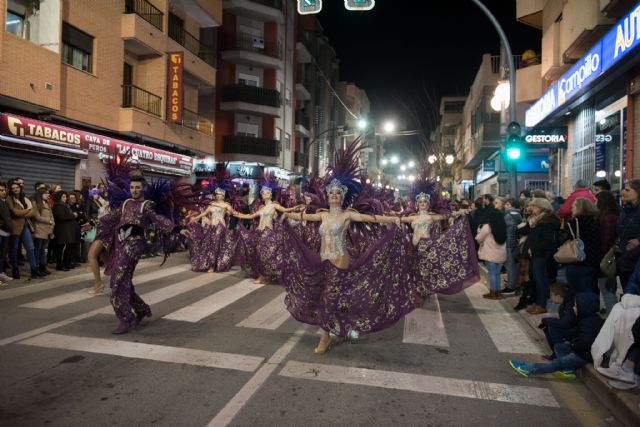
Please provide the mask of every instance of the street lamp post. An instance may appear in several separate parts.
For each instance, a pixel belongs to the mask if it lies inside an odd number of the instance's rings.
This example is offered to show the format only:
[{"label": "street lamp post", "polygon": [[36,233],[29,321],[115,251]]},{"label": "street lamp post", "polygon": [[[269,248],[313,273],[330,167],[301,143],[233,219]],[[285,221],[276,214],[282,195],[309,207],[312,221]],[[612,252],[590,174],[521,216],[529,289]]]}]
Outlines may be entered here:
[{"label": "street lamp post", "polygon": [[[470,0],[482,10],[492,23],[499,35],[505,50],[509,72],[510,94],[509,112],[510,118],[510,122],[517,122],[516,97],[516,71],[511,48],[505,33],[496,18],[480,0]],[[515,172],[516,165],[513,161],[512,168],[512,172],[510,175],[510,192],[512,197],[515,197],[517,192],[517,175]],[[508,164],[510,162],[502,162]]]}]

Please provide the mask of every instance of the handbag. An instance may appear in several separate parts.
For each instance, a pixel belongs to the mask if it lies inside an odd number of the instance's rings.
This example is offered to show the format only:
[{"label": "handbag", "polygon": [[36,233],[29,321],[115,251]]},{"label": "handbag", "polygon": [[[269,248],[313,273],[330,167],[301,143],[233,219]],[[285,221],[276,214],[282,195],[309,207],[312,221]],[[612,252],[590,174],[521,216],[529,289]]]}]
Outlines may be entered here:
[{"label": "handbag", "polygon": [[85,242],[90,243],[91,243],[95,240],[96,234],[96,227],[92,227],[91,229],[84,234],[84,238]]},{"label": "handbag", "polygon": [[609,249],[609,250],[604,256],[600,263],[600,270],[602,274],[609,278],[613,278],[616,274],[617,270],[616,261],[616,244]]},{"label": "handbag", "polygon": [[564,264],[575,263],[584,261],[586,258],[586,254],[584,250],[584,242],[580,239],[579,224],[578,220],[576,218],[576,233],[575,235],[569,223],[568,225],[571,236],[572,237],[561,245],[554,255],[554,260],[559,263]]}]

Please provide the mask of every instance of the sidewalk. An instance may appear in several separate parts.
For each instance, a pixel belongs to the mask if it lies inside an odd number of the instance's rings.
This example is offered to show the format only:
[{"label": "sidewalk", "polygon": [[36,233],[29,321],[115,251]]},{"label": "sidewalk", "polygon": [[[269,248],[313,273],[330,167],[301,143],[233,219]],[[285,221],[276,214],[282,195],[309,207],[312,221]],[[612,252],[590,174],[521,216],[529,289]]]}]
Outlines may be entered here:
[{"label": "sidewalk", "polygon": [[[640,389],[637,388],[630,391],[625,391],[617,390],[609,386],[607,382],[607,378],[599,374],[595,369],[591,363],[578,371],[578,376],[600,401],[621,422],[627,426],[640,426]],[[551,314],[539,315],[531,315],[524,310],[516,312],[512,309],[517,303],[519,296],[511,296],[503,298],[502,303],[508,311],[519,314],[526,321],[536,333],[542,336],[544,342],[546,342],[543,331],[536,326],[538,320],[545,316],[549,316]],[[486,285],[486,270],[481,265],[481,278]]]}]

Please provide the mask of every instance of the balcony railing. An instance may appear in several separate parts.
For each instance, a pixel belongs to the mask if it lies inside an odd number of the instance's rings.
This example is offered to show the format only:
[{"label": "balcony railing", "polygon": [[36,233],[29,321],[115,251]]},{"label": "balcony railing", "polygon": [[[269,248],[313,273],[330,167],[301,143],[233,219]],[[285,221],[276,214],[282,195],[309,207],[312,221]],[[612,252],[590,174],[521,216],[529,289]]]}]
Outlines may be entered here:
[{"label": "balcony railing", "polygon": [[162,98],[134,85],[123,85],[123,97],[122,108],[135,108],[156,116],[161,117],[161,110]]},{"label": "balcony railing", "polygon": [[197,131],[207,135],[212,136],[214,128],[213,124],[210,120],[200,116],[196,113],[187,109],[183,109],[183,117],[182,124],[183,126]]},{"label": "balcony railing", "polygon": [[[501,57],[497,55],[493,55],[495,56],[491,56],[491,69],[493,74],[498,74],[501,72],[500,65]],[[513,55],[514,64],[516,70],[523,68],[528,65],[522,61],[522,55]]]},{"label": "balcony railing", "polygon": [[283,52],[282,51],[282,46],[279,40],[272,41],[266,40],[263,37],[241,32],[234,35],[232,34],[225,42],[226,49],[231,50],[241,50],[250,51],[273,57],[278,59],[282,59]]},{"label": "balcony railing", "polygon": [[308,163],[308,153],[295,152],[294,158],[294,162],[296,166],[298,166],[307,167]]},{"label": "balcony railing", "polygon": [[297,111],[295,117],[295,123],[301,125],[307,129],[310,130],[310,120],[308,116],[300,111]]},{"label": "balcony railing", "polygon": [[224,136],[222,152],[227,154],[232,153],[242,154],[257,155],[272,157],[277,157],[279,154],[279,141],[271,139],[258,138],[247,136]]},{"label": "balcony railing", "polygon": [[162,31],[163,29],[163,14],[161,11],[146,0],[125,0],[125,14],[129,14],[134,13],[153,25],[155,27]]},{"label": "balcony railing", "polygon": [[223,90],[223,102],[242,102],[279,108],[281,104],[281,98],[280,94],[277,90],[239,84],[225,86]]},{"label": "balcony railing", "polygon": [[205,46],[194,36],[187,31],[180,25],[170,23],[169,30],[169,37],[173,39],[192,53],[200,58],[206,63],[214,67],[216,66],[215,56],[215,52],[213,52],[213,48]]},{"label": "balcony railing", "polygon": [[283,1],[281,0],[249,0],[251,1],[268,7],[275,8],[281,10],[283,10]]}]

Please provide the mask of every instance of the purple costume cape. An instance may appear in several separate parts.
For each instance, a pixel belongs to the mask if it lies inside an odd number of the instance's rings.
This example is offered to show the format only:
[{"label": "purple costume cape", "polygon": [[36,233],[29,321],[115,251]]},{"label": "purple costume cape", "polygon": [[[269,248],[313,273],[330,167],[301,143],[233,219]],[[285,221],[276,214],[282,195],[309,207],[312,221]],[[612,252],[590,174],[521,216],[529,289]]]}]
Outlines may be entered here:
[{"label": "purple costume cape", "polygon": [[189,229],[193,234],[193,238],[189,240],[190,244],[190,258],[192,266],[192,270],[198,272],[205,272],[211,270],[219,272],[229,271],[237,259],[238,239],[236,233],[221,224],[214,226],[195,224],[190,224]]},{"label": "purple costume cape", "polygon": [[267,228],[263,230],[248,230],[243,227],[239,227],[242,242],[239,257],[242,256],[245,260],[245,266],[251,271],[251,277],[256,278],[262,276],[271,279],[279,279],[281,275],[284,249],[284,239],[282,225],[279,220],[273,220],[273,229]]},{"label": "purple costume cape", "polygon": [[430,238],[421,238],[417,245],[410,244],[412,248],[410,262],[413,272],[413,278],[419,292],[423,295],[438,293],[452,295],[478,282],[480,278],[475,246],[467,217],[456,218],[449,229],[434,232],[433,230]]},{"label": "purple costume cape", "polygon": [[114,231],[116,236],[110,251],[110,256],[113,269],[110,282],[111,292],[111,303],[118,318],[121,322],[133,323],[136,316],[150,315],[150,308],[135,291],[132,281],[133,275],[138,262],[145,249],[147,243],[144,235],[135,235],[135,233],[119,233],[122,227],[126,228],[130,225],[134,225],[144,230],[153,222],[158,233],[166,236],[174,227],[173,222],[167,218],[156,213],[153,206],[153,202],[147,201],[140,201],[131,199],[126,201],[121,210],[120,218]]},{"label": "purple costume cape", "polygon": [[409,258],[408,247],[404,239],[404,234],[395,226],[385,231],[381,238],[359,258],[352,261],[348,269],[339,269],[327,260],[321,262],[319,253],[309,248],[289,225],[285,224],[284,256],[282,279],[287,291],[285,299],[286,306],[293,317],[302,322],[318,326],[338,336],[345,336],[352,330],[362,334],[375,332],[391,326],[421,304],[420,296],[411,278],[411,270],[408,263],[396,261]]}]

